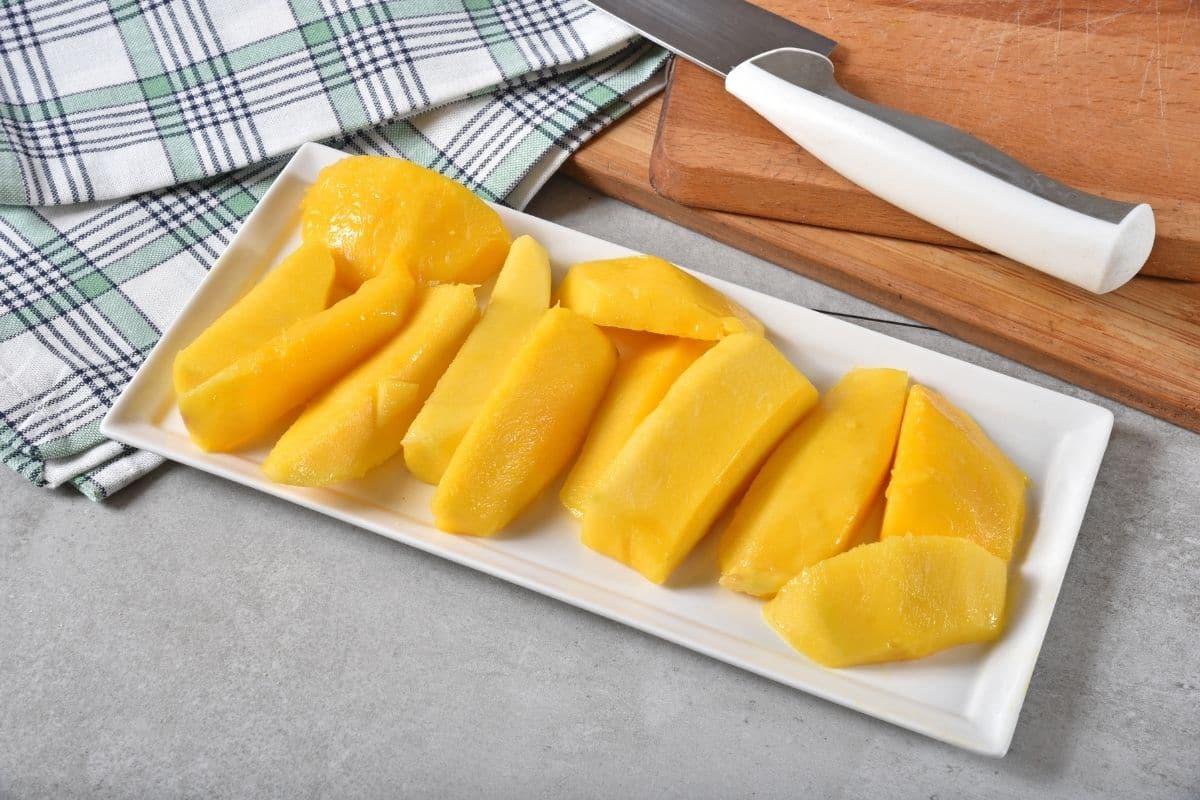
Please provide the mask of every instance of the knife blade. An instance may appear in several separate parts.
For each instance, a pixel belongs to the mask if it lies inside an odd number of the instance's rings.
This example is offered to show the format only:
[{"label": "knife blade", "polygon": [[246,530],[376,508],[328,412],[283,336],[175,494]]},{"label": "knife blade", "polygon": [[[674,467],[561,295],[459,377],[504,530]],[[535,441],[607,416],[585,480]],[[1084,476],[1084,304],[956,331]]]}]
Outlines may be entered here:
[{"label": "knife blade", "polygon": [[761,53],[784,47],[796,47],[827,55],[836,47],[835,41],[754,5],[726,0],[693,0],[677,3],[636,0],[594,0],[590,4],[620,19],[646,37],[723,78],[737,65]]},{"label": "knife blade", "polygon": [[725,78],[725,88],[824,163],[863,188],[914,215],[994,252],[1093,292],[1113,291],[1133,277],[1146,261],[1154,244],[1155,224],[1152,207],[1086,193],[1046,176],[968,133],[936,121],[869,102],[843,89],[834,78],[833,52],[836,41],[742,0],[587,0],[593,6],[617,18],[672,51]]}]

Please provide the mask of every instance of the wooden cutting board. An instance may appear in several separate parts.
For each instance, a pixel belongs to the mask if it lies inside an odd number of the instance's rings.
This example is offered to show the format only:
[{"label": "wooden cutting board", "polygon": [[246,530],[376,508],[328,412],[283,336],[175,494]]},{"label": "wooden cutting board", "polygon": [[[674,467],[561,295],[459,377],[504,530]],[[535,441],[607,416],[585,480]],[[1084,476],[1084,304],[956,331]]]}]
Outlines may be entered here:
[{"label": "wooden cutting board", "polygon": [[1096,296],[985,253],[688,207],[658,195],[649,182],[650,157],[662,104],[658,99],[642,106],[592,140],[567,163],[567,173],[598,190],[778,264],[1195,431],[1200,431],[1200,284],[1139,277],[1112,294]]},{"label": "wooden cutting board", "polygon": [[[754,0],[758,4],[840,41],[832,56],[840,83],[866,99],[944,121],[986,140],[1050,176],[1087,191],[1127,201],[1148,201],[1156,212],[1158,239],[1145,273],[1200,281],[1200,10],[1185,0],[1092,0],[964,2],[960,0]],[[653,156],[651,180],[660,193],[683,204],[942,244],[968,244],[874,197],[832,172],[723,90],[722,79],[681,60],[672,79],[671,100]]]}]

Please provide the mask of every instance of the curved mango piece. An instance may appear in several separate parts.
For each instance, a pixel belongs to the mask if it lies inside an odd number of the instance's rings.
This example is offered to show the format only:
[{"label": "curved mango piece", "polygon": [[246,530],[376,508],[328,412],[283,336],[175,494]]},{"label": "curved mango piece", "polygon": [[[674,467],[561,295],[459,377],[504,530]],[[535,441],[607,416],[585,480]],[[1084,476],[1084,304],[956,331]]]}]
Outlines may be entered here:
[{"label": "curved mango piece", "polygon": [[905,404],[908,382],[907,372],[891,369],[855,369],[848,373],[776,449],[756,477],[723,536],[718,558],[721,570],[720,583],[730,589],[769,598],[802,569],[844,551],[882,488],[890,467]]},{"label": "curved mango piece", "polygon": [[351,288],[374,276],[393,260],[403,264],[423,283],[484,283],[500,269],[511,240],[496,211],[458,182],[406,160],[379,156],[352,156],[339,161],[323,169],[302,203],[302,234],[304,241],[321,243],[333,252],[342,281]]},{"label": "curved mango piece", "polygon": [[322,311],[300,321],[178,398],[179,408],[192,440],[206,451],[228,451],[271,432],[283,417],[337,380],[386,341],[404,324],[415,290],[415,282],[405,269],[392,269],[366,282],[354,293]]},{"label": "curved mango piece", "polygon": [[882,538],[907,535],[954,536],[970,539],[1004,560],[1010,559],[1024,526],[1027,478],[969,416],[933,390],[917,385],[910,390],[898,441],[881,534]]},{"label": "curved mango piece", "polygon": [[487,536],[500,530],[534,500],[559,473],[578,448],[615,368],[616,350],[598,327],[568,309],[554,308],[545,312],[459,444],[435,492],[432,505],[436,526],[450,532]]},{"label": "curved mango piece", "polygon": [[[711,345],[705,341],[629,333],[618,347],[621,353],[612,381],[595,417],[585,443],[560,492],[560,499],[567,510],[577,517],[582,517],[584,505],[614,459],[641,421],[657,406],[673,383]],[[641,338],[640,344],[631,344],[634,337]]]},{"label": "curved mango piece", "polygon": [[412,475],[432,485],[439,482],[455,450],[494,388],[500,381],[517,351],[549,306],[551,283],[550,263],[545,249],[531,237],[523,236],[514,241],[500,273],[483,317],[467,339],[409,428],[403,442],[405,462]]},{"label": "curved mango piece", "polygon": [[600,325],[695,339],[714,340],[739,332],[763,333],[763,325],[739,305],[711,287],[663,259],[651,256],[630,257],[579,263],[570,268],[559,289],[559,300],[563,306],[572,309]]},{"label": "curved mango piece", "polygon": [[358,478],[399,452],[403,435],[479,316],[473,287],[461,284],[446,284],[429,288],[419,301],[409,322],[390,342],[311,403],[280,438],[261,467],[272,481],[293,485],[320,486]]},{"label": "curved mango piece", "polygon": [[319,245],[302,244],[265,276],[245,295],[211,324],[190,344],[178,353],[173,364],[174,387],[177,394],[183,394],[300,320],[324,309],[330,304],[335,283],[336,271],[330,251]]},{"label": "curved mango piece", "polygon": [[838,667],[922,657],[958,644],[990,641],[998,637],[1004,628],[1007,570],[1006,562],[966,539],[930,536],[926,537],[898,537],[860,546],[807,568],[789,582],[762,609],[767,622],[793,647],[824,666]]},{"label": "curved mango piece", "polygon": [[584,506],[582,540],[587,546],[629,565],[653,582],[663,583],[706,532],[717,516],[778,440],[817,402],[817,390],[765,337],[744,332],[725,337],[688,367],[629,438]]}]

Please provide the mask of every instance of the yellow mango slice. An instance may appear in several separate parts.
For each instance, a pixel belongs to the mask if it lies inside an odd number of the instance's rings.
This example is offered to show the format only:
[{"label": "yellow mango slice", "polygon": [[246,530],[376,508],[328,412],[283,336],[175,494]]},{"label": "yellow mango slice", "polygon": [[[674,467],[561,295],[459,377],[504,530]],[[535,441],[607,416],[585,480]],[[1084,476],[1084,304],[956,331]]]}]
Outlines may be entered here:
[{"label": "yellow mango slice", "polygon": [[283,434],[261,467],[272,481],[300,486],[320,486],[358,478],[399,452],[403,435],[477,320],[478,308],[473,287],[461,284],[444,284],[425,291],[408,323],[394,339],[315,400]]},{"label": "yellow mango slice", "polygon": [[455,450],[522,344],[549,306],[551,282],[550,263],[545,249],[531,237],[523,236],[514,241],[499,275],[486,311],[421,409],[404,438],[404,457],[409,470],[419,479],[432,485],[439,482]]},{"label": "yellow mango slice", "polygon": [[762,610],[767,621],[791,646],[824,666],[835,667],[917,658],[960,644],[997,639],[1004,627],[1007,564],[972,542],[955,537],[894,537],[858,547],[807,568],[785,585]]},{"label": "yellow mango slice", "polygon": [[885,481],[893,456],[907,392],[908,373],[892,369],[856,369],[846,374],[771,455],[739,505],[722,539],[719,555],[722,586],[761,597],[769,597],[805,567],[844,551]]},{"label": "yellow mango slice", "polygon": [[[596,415],[584,445],[560,492],[560,499],[567,510],[577,517],[582,517],[584,505],[609,466],[640,422],[657,406],[673,383],[711,345],[707,342],[672,337],[667,338],[643,334],[631,334],[617,347],[621,354],[612,381]],[[640,346],[631,344],[632,336],[644,337]]]},{"label": "yellow mango slice", "polygon": [[1004,560],[1010,559],[1023,530],[1028,479],[967,415],[936,392],[919,385],[911,388],[901,428],[892,475],[887,488],[887,501],[881,538],[909,535],[953,536],[969,538]]},{"label": "yellow mango slice", "polygon": [[742,307],[711,287],[663,259],[650,255],[578,263],[570,268],[559,289],[559,302],[600,325],[695,339],[714,340],[739,332],[763,333],[763,325]]},{"label": "yellow mango slice", "polygon": [[844,550],[849,550],[862,545],[879,541],[885,507],[885,496],[882,486],[862,518],[862,519],[850,536]]},{"label": "yellow mango slice", "polygon": [[287,413],[300,406],[342,376],[391,337],[404,324],[415,290],[415,282],[405,269],[392,269],[362,284],[356,292],[315,315],[307,317],[179,397],[179,409],[193,441],[207,451],[227,451],[268,434]]},{"label": "yellow mango slice", "polygon": [[178,353],[173,364],[174,387],[177,394],[183,394],[300,320],[324,309],[331,303],[336,271],[329,251],[318,245],[302,244],[208,327],[190,344]]},{"label": "yellow mango slice", "polygon": [[511,240],[497,213],[462,185],[438,173],[405,160],[379,156],[353,156],[324,168],[305,196],[302,207],[302,235],[305,241],[323,244],[333,252],[343,282],[352,287],[379,273],[392,259],[404,264],[422,283],[484,283],[500,269]]},{"label": "yellow mango slice", "polygon": [[560,472],[578,448],[615,368],[616,352],[601,330],[572,311],[556,307],[545,312],[459,444],[436,490],[432,504],[436,527],[451,532],[487,536],[494,534],[516,517]]},{"label": "yellow mango slice", "polygon": [[688,367],[632,434],[584,505],[582,540],[586,545],[629,565],[653,582],[663,583],[706,532],[719,513],[779,439],[817,402],[817,391],[771,343],[757,334],[745,333],[725,337]]}]

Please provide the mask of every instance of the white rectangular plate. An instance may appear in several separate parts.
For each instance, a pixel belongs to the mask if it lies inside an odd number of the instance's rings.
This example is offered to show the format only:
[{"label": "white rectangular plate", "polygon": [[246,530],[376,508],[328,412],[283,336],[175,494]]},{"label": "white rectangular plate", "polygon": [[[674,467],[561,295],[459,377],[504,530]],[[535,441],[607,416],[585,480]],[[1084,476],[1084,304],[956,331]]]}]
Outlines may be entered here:
[{"label": "white rectangular plate", "polygon": [[[256,208],[172,327],[166,332],[103,422],[101,432],[112,438],[279,497],[610,618],[799,689],[964,748],[999,757],[1007,751],[1111,430],[1112,414],[1103,408],[975,366],[714,278],[698,276],[736,300],[763,321],[781,350],[823,391],[853,366],[887,366],[908,369],[914,380],[933,387],[970,413],[1033,480],[1025,539],[1014,558],[1009,628],[994,646],[963,646],[917,661],[838,670],[825,669],[788,648],[761,619],[759,602],[716,586],[709,540],[683,565],[669,587],[652,585],[634,572],[580,545],[576,523],[559,509],[553,491],[501,537],[488,540],[444,534],[433,527],[428,505],[433,490],[408,476],[398,458],[360,482],[317,491],[270,484],[258,470],[264,451],[208,455],[190,444],[174,403],[171,375],[173,357],[298,242],[298,203],[321,169],[345,155],[317,144],[302,147]],[[547,247],[558,279],[572,262],[630,254],[627,249],[506,208],[496,207],[513,236],[530,233]]]}]

